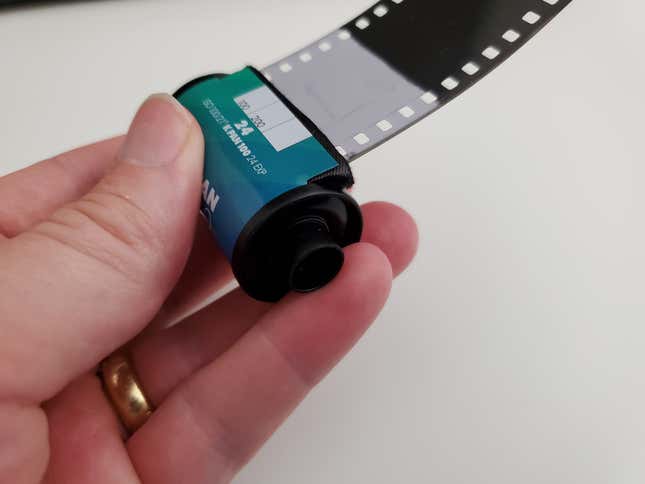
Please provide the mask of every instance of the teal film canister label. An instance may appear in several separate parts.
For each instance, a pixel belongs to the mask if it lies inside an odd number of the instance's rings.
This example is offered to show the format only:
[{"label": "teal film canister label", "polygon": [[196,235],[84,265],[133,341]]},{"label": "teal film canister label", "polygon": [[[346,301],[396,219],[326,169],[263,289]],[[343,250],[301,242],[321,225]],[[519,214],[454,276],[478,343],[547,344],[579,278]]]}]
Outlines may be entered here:
[{"label": "teal film canister label", "polygon": [[201,209],[225,254],[231,259],[239,235],[253,216],[274,199],[294,189],[305,185],[313,178],[337,167],[338,162],[294,113],[252,68],[246,68],[236,73],[222,78],[211,77],[189,85],[180,91],[177,98],[193,115],[201,126],[205,140],[205,160],[202,205]]}]

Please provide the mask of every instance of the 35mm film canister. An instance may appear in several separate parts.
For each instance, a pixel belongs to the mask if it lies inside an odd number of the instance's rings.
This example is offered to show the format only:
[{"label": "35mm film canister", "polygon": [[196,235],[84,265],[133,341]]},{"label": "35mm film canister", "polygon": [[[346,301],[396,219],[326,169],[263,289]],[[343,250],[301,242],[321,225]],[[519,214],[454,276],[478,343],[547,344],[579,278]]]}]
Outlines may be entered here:
[{"label": "35mm film canister", "polygon": [[362,217],[357,203],[344,191],[354,183],[351,171],[347,162],[319,130],[285,98],[255,69],[249,67],[230,75],[211,75],[194,80],[177,91],[175,96],[193,115],[201,126],[205,140],[205,163],[201,210],[220,246],[230,261],[235,275],[242,288],[252,297],[265,301],[277,301],[290,291],[309,292],[322,287],[334,278],[341,269],[344,259],[342,247],[358,241],[362,231]]}]

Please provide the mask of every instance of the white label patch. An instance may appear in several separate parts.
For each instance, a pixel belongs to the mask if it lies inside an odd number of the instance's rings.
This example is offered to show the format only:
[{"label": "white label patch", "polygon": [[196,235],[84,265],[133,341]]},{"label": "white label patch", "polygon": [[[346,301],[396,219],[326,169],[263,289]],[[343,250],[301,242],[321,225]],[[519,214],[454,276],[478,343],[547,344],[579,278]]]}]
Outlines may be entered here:
[{"label": "white label patch", "polygon": [[233,99],[258,129],[278,152],[290,147],[312,136],[312,135],[273,92],[268,87],[263,86]]}]

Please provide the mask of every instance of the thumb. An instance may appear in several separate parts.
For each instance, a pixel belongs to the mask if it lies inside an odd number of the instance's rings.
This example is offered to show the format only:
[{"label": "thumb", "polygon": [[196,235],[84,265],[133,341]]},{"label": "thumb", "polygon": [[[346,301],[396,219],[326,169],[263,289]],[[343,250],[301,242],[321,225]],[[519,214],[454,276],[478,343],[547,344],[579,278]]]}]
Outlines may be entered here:
[{"label": "thumb", "polygon": [[135,116],[115,167],[87,196],[56,211],[47,221],[12,239],[0,241],[0,400],[9,398],[24,401],[41,401],[50,397],[76,376],[94,366],[98,361],[141,331],[158,310],[179,277],[190,250],[199,201],[203,158],[203,141],[199,127],[190,114],[169,95],[154,95],[146,101]]}]

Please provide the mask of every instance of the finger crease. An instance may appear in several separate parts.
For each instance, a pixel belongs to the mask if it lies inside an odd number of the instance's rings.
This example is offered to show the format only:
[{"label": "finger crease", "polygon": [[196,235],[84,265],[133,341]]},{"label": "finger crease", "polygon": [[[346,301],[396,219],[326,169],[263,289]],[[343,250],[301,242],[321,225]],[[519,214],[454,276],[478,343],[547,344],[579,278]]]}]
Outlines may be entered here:
[{"label": "finger crease", "polygon": [[223,460],[229,471],[235,472],[241,468],[245,463],[249,453],[244,451],[244,447],[236,437],[240,433],[228,425],[225,420],[213,412],[207,416],[208,420],[208,425],[204,425],[204,420],[200,421],[198,417],[199,409],[184,392],[177,392],[181,404],[188,409],[186,413],[188,415],[194,428],[201,434],[209,445]]},{"label": "finger crease", "polygon": [[[126,279],[136,285],[140,285],[141,281],[136,278],[133,271],[127,269],[125,264],[119,264],[114,257],[108,255],[102,256],[99,251],[73,243],[60,236],[55,235],[44,230],[47,225],[41,225],[30,231],[31,236],[40,237],[49,241],[65,247],[80,255],[97,262],[103,266],[118,274]],[[70,228],[65,224],[54,221],[48,221],[47,224],[59,225]]]},{"label": "finger crease", "polygon": [[[161,241],[156,235],[153,224],[147,212],[129,198],[119,193],[105,190],[98,191],[96,190],[81,199],[76,205],[82,213],[97,225],[117,239],[130,247],[136,248],[142,245],[159,249],[163,249]],[[88,210],[82,207],[83,203],[90,204],[95,206],[102,210],[106,210],[106,204],[97,198],[102,196],[115,199],[127,205],[131,210],[129,211],[135,215],[130,217],[130,223],[128,229],[133,230],[132,234],[120,229],[118,225],[108,223]]]},{"label": "finger crease", "polygon": [[289,370],[291,375],[306,393],[315,386],[315,381],[303,372],[298,369],[298,365],[277,345],[262,326],[256,326],[259,336],[268,344],[271,349],[285,365]]}]

